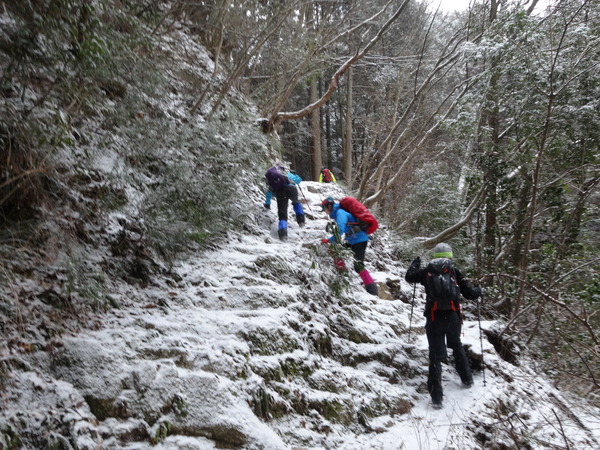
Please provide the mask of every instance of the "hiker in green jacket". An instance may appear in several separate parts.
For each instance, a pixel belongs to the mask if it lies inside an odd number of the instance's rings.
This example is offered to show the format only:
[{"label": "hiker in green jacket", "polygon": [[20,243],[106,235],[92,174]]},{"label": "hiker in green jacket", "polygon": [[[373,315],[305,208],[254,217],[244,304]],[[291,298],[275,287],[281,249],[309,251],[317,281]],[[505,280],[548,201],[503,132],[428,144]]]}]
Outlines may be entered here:
[{"label": "hiker in green jacket", "polygon": [[452,349],[457,371],[465,388],[473,385],[473,379],[468,359],[460,338],[462,323],[462,318],[460,310],[460,295],[470,300],[474,300],[481,296],[481,288],[472,286],[468,280],[453,264],[451,260],[453,256],[452,249],[447,243],[441,243],[436,245],[433,251],[433,258],[425,268],[420,267],[421,262],[419,257],[415,258],[406,272],[405,280],[410,283],[419,283],[425,286],[426,296],[425,312],[426,322],[425,328],[429,347],[429,372],[427,384],[434,407],[441,408],[443,397],[441,362],[447,359],[447,346]]}]

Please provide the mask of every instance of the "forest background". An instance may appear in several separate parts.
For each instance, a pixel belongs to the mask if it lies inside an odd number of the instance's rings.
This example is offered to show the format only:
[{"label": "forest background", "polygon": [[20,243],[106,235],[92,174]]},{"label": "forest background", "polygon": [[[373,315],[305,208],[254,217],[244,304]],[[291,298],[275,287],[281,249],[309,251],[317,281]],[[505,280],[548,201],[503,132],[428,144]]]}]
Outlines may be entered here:
[{"label": "forest background", "polygon": [[[475,254],[475,277],[486,286],[486,297],[495,301],[488,312],[508,319],[507,336],[534,346],[546,369],[577,389],[597,391],[600,365],[598,257],[599,109],[599,4],[592,1],[558,1],[540,10],[536,2],[473,2],[466,11],[448,14],[425,3],[405,1],[277,3],[258,2],[254,15],[244,14],[245,8],[209,8],[184,12],[200,15],[207,24],[203,38],[218,60],[233,68],[227,82],[213,101],[213,111],[229,86],[236,84],[252,96],[261,108],[267,131],[277,130],[285,147],[285,157],[304,178],[316,180],[322,166],[331,168],[360,199],[403,234],[421,237],[426,248],[449,238],[460,245],[459,255]],[[206,101],[207,86],[196,102]]]},{"label": "forest background", "polygon": [[[224,99],[234,90],[242,91],[258,105],[263,133],[278,135],[283,145],[282,156],[303,178],[315,180],[322,166],[332,169],[340,181],[394,230],[415,240],[413,253],[443,240],[451,242],[459,258],[473,268],[471,276],[485,287],[485,315],[507,319],[501,342],[507,354],[525,347],[537,356],[541,370],[553,376],[559,385],[599,401],[600,349],[599,209],[600,75],[600,6],[597,0],[554,1],[541,10],[535,1],[474,1],[466,11],[448,13],[420,1],[272,1],[268,0],[158,1],[103,1],[49,0],[40,2],[4,1],[2,7],[20,20],[15,26],[2,26],[2,51],[10,57],[2,65],[1,87],[3,99],[22,98],[25,105],[29,89],[45,92],[33,105],[18,110],[4,102],[0,126],[0,211],[5,227],[18,222],[25,231],[40,204],[51,199],[61,177],[46,165],[51,150],[81,140],[75,130],[79,117],[100,112],[110,118],[106,105],[94,102],[99,93],[114,99],[124,98],[128,83],[152,83],[155,73],[143,61],[148,50],[136,29],[139,19],[153,26],[152,34],[159,34],[177,22],[186,22],[214,57],[212,79],[197,83],[188,103],[190,117],[202,110],[216,116]],[[36,113],[60,89],[66,111],[50,116]],[[111,120],[122,120],[115,107]]]}]

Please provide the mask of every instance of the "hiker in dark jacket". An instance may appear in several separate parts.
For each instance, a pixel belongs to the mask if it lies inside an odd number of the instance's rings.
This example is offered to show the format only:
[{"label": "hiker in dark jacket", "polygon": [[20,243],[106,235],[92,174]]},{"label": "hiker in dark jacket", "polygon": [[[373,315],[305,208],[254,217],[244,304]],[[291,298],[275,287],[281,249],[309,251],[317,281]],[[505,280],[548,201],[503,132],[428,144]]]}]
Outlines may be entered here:
[{"label": "hiker in dark jacket", "polygon": [[[366,291],[370,294],[377,296],[378,292],[377,286],[364,264],[364,260],[369,239],[369,236],[356,225],[351,225],[357,223],[357,219],[348,212],[341,208],[340,203],[335,203],[332,197],[328,197],[322,202],[321,207],[331,218],[335,220],[341,236],[344,235],[348,246],[353,252],[355,260],[354,269],[359,275],[365,286]],[[323,244],[336,243],[336,238],[334,234],[332,237],[321,240]],[[337,267],[342,268],[346,267],[343,260],[335,262]]]},{"label": "hiker in dark jacket", "polygon": [[279,223],[278,224],[278,235],[281,240],[287,240],[288,216],[288,201],[291,201],[298,225],[302,228],[305,224],[305,215],[301,204],[298,199],[298,191],[294,180],[299,183],[302,179],[293,172],[285,175],[285,169],[281,166],[273,166],[266,172],[265,177],[268,190],[265,199],[264,207],[269,209],[273,195],[275,195],[277,202]]},{"label": "hiker in dark jacket", "polygon": [[405,278],[408,283],[419,283],[425,286],[426,294],[425,312],[426,322],[425,328],[429,347],[429,371],[427,385],[434,407],[438,408],[442,406],[443,395],[441,362],[447,359],[447,350],[446,346],[452,349],[457,371],[465,388],[473,385],[473,379],[468,359],[460,338],[462,323],[462,317],[460,311],[460,296],[457,291],[456,296],[457,300],[448,307],[439,308],[438,302],[433,300],[433,283],[428,281],[444,268],[454,273],[454,278],[463,297],[470,300],[475,300],[481,296],[481,288],[472,286],[460,271],[452,265],[452,249],[448,244],[440,243],[434,247],[432,261],[424,268],[420,267],[421,262],[419,257],[415,258],[406,273]]}]

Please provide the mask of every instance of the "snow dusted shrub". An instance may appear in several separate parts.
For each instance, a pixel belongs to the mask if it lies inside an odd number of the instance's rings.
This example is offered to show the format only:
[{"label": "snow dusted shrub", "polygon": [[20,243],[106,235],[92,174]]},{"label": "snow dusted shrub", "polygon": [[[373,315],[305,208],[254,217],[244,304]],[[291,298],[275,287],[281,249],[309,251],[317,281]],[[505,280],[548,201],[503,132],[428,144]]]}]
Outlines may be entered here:
[{"label": "snow dusted shrub", "polygon": [[[259,326],[254,328],[250,328],[242,333],[243,338],[247,341],[253,354],[264,355],[268,355],[287,354],[292,352],[297,349],[302,348],[302,342],[299,341],[294,333],[282,328],[275,330],[263,328]],[[293,372],[297,370],[291,368],[294,364],[290,362],[290,368],[289,372]]]},{"label": "snow dusted shrub", "polygon": [[459,177],[455,174],[448,174],[447,169],[443,169],[437,164],[431,164],[415,171],[415,177],[414,184],[416,188],[410,190],[398,207],[400,212],[399,216],[405,218],[402,224],[402,229],[414,235],[426,236],[438,233],[456,222],[462,209],[462,197],[458,187]]},{"label": "snow dusted shrub", "polygon": [[152,192],[148,193],[142,212],[148,227],[148,235],[153,247],[165,261],[170,262],[179,254],[187,250],[189,245],[194,243],[202,245],[219,236],[231,226],[232,222],[227,206],[233,193],[232,186],[224,181],[221,176],[215,176],[209,173],[200,174],[192,172],[185,165],[177,165],[167,169]]},{"label": "snow dusted shrub", "polygon": [[[321,281],[329,287],[327,295],[343,300],[343,295],[350,290],[350,276],[354,275],[352,269],[347,268],[352,266],[353,256],[352,252],[347,248],[341,245],[333,244],[326,246],[315,246],[314,250],[311,254],[312,263],[310,268],[316,269]],[[346,268],[336,268],[336,261],[345,261]]]},{"label": "snow dusted shrub", "polygon": [[170,435],[172,427],[168,421],[163,421],[156,424],[153,428],[153,435],[151,441],[153,445],[158,444],[166,439]]},{"label": "snow dusted shrub", "polygon": [[[125,8],[106,9],[103,2],[85,2],[70,0],[42,2],[34,6],[20,2],[12,2],[6,5],[0,37],[0,60],[7,62],[3,66],[3,94],[0,104],[0,177],[0,213],[6,217],[18,219],[37,213],[41,205],[48,207],[48,201],[56,202],[65,192],[64,173],[69,172],[63,159],[70,149],[82,149],[89,143],[99,124],[87,127],[86,121],[101,118],[102,126],[115,122],[111,120],[116,110],[113,100],[125,98],[128,86],[122,79],[123,66],[131,67],[133,79],[139,79],[139,74],[154,72],[146,70],[135,71],[142,63],[134,49],[141,45],[144,35],[133,33],[138,24]],[[130,16],[131,26],[127,34],[117,27],[116,22]],[[137,42],[133,42],[133,36],[137,36]]]},{"label": "snow dusted shrub", "polygon": [[18,449],[22,447],[21,439],[17,433],[13,429],[11,425],[7,423],[0,423],[0,444],[3,449],[11,450]]},{"label": "snow dusted shrub", "polygon": [[[6,219],[23,219],[35,214],[36,209],[47,200],[46,185],[44,181],[50,170],[41,153],[31,148],[26,135],[30,137],[39,135],[40,131],[31,129],[31,124],[24,123],[19,125],[6,122],[0,118],[0,167],[0,214]],[[7,117],[7,121],[12,120]]]},{"label": "snow dusted shrub", "polygon": [[107,310],[111,306],[117,306],[114,299],[109,295],[106,286],[107,276],[102,272],[89,273],[91,272],[85,268],[85,261],[79,258],[74,258],[67,263],[67,280],[65,284],[65,291],[66,295],[73,303],[77,303],[89,306],[95,311]]}]

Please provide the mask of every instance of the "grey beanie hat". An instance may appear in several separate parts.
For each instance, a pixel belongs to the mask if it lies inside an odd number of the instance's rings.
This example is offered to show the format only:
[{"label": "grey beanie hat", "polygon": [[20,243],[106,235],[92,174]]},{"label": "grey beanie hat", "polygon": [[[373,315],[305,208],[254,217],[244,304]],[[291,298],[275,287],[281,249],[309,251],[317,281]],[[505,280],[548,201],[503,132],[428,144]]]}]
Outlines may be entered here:
[{"label": "grey beanie hat", "polygon": [[433,252],[433,258],[452,258],[453,256],[452,250],[451,246],[445,243],[439,243],[434,247]]}]

